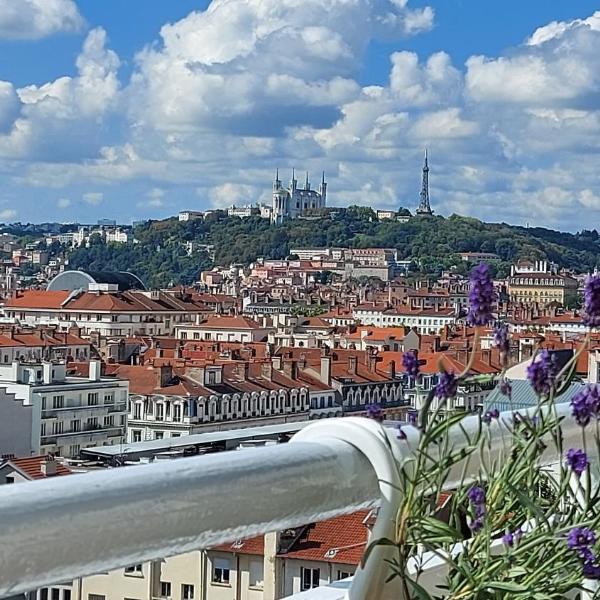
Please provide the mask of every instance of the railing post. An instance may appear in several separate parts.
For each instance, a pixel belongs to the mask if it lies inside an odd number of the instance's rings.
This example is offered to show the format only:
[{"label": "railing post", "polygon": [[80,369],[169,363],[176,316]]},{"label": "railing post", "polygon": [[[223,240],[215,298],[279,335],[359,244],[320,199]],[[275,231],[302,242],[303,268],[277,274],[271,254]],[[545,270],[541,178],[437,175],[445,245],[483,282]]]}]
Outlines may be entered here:
[{"label": "railing post", "polygon": [[[382,538],[395,540],[397,511],[401,501],[399,465],[403,457],[397,437],[393,430],[384,427],[375,421],[363,418],[349,417],[341,420],[319,421],[307,427],[295,435],[291,442],[324,441],[328,438],[344,441],[364,454],[371,464],[378,480],[380,491],[380,507],[378,516],[372,530],[369,543]],[[390,580],[390,561],[396,557],[396,549],[391,546],[376,545],[371,550],[367,559],[356,571],[349,591],[346,596],[348,600],[405,600],[402,590],[400,577],[395,577]],[[417,443],[416,436],[411,435],[415,444]],[[411,443],[403,440],[403,444]]]}]

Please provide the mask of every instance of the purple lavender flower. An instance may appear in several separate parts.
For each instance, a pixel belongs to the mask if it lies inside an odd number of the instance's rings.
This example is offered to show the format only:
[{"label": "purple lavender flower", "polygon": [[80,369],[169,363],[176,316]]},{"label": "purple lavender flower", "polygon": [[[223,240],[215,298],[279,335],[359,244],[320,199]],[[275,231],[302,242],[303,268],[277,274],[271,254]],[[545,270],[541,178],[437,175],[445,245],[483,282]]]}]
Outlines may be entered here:
[{"label": "purple lavender flower", "polygon": [[596,537],[592,530],[586,527],[574,527],[569,533],[567,537],[567,544],[570,549],[576,551],[580,556],[589,557],[589,553],[590,547],[596,543]]},{"label": "purple lavender flower", "polygon": [[566,456],[566,460],[567,464],[572,471],[579,477],[585,470],[589,464],[586,453],[582,450],[572,448],[567,451]]},{"label": "purple lavender flower", "polygon": [[506,532],[502,537],[502,541],[506,546],[511,547],[514,545],[515,541],[515,537],[513,533],[509,532]]},{"label": "purple lavender flower", "polygon": [[506,356],[509,352],[510,348],[510,341],[508,329],[508,325],[503,323],[497,326],[494,331],[494,338],[493,342],[496,347],[500,350],[501,354]]},{"label": "purple lavender flower", "polygon": [[510,380],[505,378],[500,382],[500,384],[499,389],[502,394],[510,399],[511,399],[512,395],[512,384]]},{"label": "purple lavender flower", "polygon": [[419,376],[420,368],[417,351],[408,351],[403,354],[402,359],[402,365],[405,372],[411,377],[415,379]]},{"label": "purple lavender flower", "polygon": [[484,326],[491,322],[493,318],[493,307],[496,301],[496,294],[490,272],[489,265],[482,263],[473,269],[470,276],[469,311],[467,321],[470,326]]},{"label": "purple lavender flower", "polygon": [[556,364],[553,358],[547,350],[543,350],[527,368],[527,377],[535,392],[540,396],[548,396],[553,389],[557,372]]},{"label": "purple lavender flower", "polygon": [[600,410],[600,396],[597,385],[588,385],[581,390],[572,398],[571,403],[572,415],[580,426],[586,426],[592,417],[598,417]]},{"label": "purple lavender flower", "polygon": [[587,278],[585,282],[584,291],[584,296],[583,319],[585,324],[589,327],[598,327],[600,324],[600,276],[596,275]]},{"label": "purple lavender flower", "polygon": [[366,406],[367,417],[374,420],[378,422],[383,422],[385,418],[385,414],[383,410],[380,405],[374,403]]},{"label": "purple lavender flower", "polygon": [[435,395],[439,398],[444,400],[447,399],[454,398],[456,395],[458,387],[458,380],[452,372],[443,371],[439,376],[438,382],[435,391]]},{"label": "purple lavender flower", "polygon": [[481,505],[485,504],[486,497],[484,489],[478,486],[474,486],[468,491],[467,496],[470,502],[474,505]]},{"label": "purple lavender flower", "polygon": [[477,517],[470,522],[469,527],[473,533],[476,533],[482,529],[484,525],[484,516],[482,515],[478,517]]},{"label": "purple lavender flower", "polygon": [[498,419],[500,414],[498,409],[493,409],[489,411],[486,411],[482,417],[482,421],[486,424],[489,425],[493,419]]},{"label": "purple lavender flower", "polygon": [[588,579],[596,580],[600,579],[600,566],[598,566],[592,562],[586,562],[583,566],[582,572],[584,577]]}]

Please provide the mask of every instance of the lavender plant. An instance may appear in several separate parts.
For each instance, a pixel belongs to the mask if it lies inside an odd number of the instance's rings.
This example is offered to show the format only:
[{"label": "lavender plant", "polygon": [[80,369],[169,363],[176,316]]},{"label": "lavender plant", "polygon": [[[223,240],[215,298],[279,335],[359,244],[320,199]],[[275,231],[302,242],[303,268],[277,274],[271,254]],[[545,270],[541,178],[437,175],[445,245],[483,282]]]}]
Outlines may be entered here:
[{"label": "lavender plant", "polygon": [[[392,538],[373,540],[362,559],[368,561],[372,548],[378,545],[393,546],[394,558],[390,563],[390,577],[399,579],[402,600],[496,600],[503,597],[520,600],[573,598],[577,591],[585,591],[589,598],[600,598],[595,585],[600,579],[600,498],[590,456],[599,456],[600,390],[595,384],[584,387],[572,398],[567,414],[581,429],[580,447],[564,448],[564,408],[558,409],[555,399],[573,381],[578,353],[560,371],[551,354],[544,350],[537,352],[527,370],[527,377],[538,403],[528,411],[501,414],[493,409],[474,417],[476,426],[463,424],[464,414],[445,410],[446,403],[456,396],[458,387],[469,378],[470,365],[461,374],[441,370],[436,387],[429,394],[418,420],[418,444],[410,459],[397,464],[402,494]],[[478,328],[494,322],[495,291],[487,265],[480,265],[472,273],[468,322]],[[500,391],[510,399],[512,386],[505,376],[510,348],[510,337],[506,324],[495,327],[494,339],[504,369],[497,379]],[[600,276],[587,279],[584,301],[585,320],[591,327],[600,324]],[[446,564],[444,585],[432,586],[425,573],[431,556]],[[406,372],[413,375],[418,366],[415,355],[402,362]],[[445,491],[450,493],[444,518],[439,512],[439,501]],[[398,434],[399,445],[412,443],[404,427]],[[381,411],[373,410],[373,417],[381,421]]]}]

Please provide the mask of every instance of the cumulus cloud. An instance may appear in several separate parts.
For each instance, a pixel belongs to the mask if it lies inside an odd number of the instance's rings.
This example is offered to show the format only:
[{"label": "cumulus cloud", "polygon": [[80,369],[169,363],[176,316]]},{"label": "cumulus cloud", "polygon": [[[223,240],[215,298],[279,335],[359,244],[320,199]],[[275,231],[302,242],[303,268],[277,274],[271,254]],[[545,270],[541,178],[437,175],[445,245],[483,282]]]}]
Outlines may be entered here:
[{"label": "cumulus cloud", "polygon": [[82,198],[85,203],[93,206],[97,206],[103,202],[104,196],[102,192],[89,192],[83,194]]},{"label": "cumulus cloud", "polygon": [[[139,216],[149,209],[166,209],[164,188],[177,189],[181,204],[172,208],[188,208],[189,196],[198,193],[197,206],[224,207],[268,200],[275,167],[287,178],[291,168],[327,171],[331,205],[363,204],[376,207],[417,206],[424,146],[430,148],[432,204],[438,213],[462,212],[486,219],[574,228],[586,212],[600,210],[596,160],[600,149],[600,13],[567,22],[554,22],[535,30],[522,44],[496,56],[471,56],[463,66],[441,51],[426,57],[402,50],[402,38],[433,27],[433,10],[413,7],[403,0],[214,0],[208,7],[162,28],[159,40],[138,52],[130,81],[119,85],[119,58],[109,48],[104,30],[91,31],[77,61],[77,74],[40,85],[16,89],[9,83],[0,83],[0,172],[9,174],[9,186],[62,189],[51,197],[81,197],[81,190],[95,190],[116,183],[137,198]],[[389,56],[388,74],[376,85],[359,85],[365,50],[373,40],[396,41],[396,51]],[[105,199],[83,201],[89,211]]]},{"label": "cumulus cloud", "polygon": [[[119,84],[117,73],[120,63],[117,55],[106,47],[106,32],[100,27],[89,32],[76,62],[78,73],[75,77],[63,77],[39,86],[33,85],[15,90],[18,97],[15,105],[14,95],[9,88],[0,86],[0,157],[11,158],[23,158],[54,161],[81,160],[96,154],[101,144],[99,137],[101,123],[117,106]],[[2,114],[6,111],[10,114],[5,119],[4,135],[2,135]],[[5,96],[9,108],[3,110]],[[11,123],[9,131],[6,124]]]},{"label": "cumulus cloud", "polygon": [[161,31],[162,47],[147,47],[137,58],[138,68],[132,87],[132,112],[136,120],[169,130],[184,130],[192,128],[218,127],[244,135],[282,135],[284,127],[304,125],[328,126],[338,117],[339,106],[359,96],[360,88],[353,79],[358,72],[362,55],[369,41],[378,37],[397,39],[431,28],[434,12],[430,9],[412,9],[399,0],[309,0],[299,3],[295,0],[213,0],[206,11],[192,13],[177,23],[164,26]]},{"label": "cumulus cloud", "polygon": [[[257,191],[253,186],[227,182],[209,189],[209,197],[214,208],[225,208],[234,205],[242,205],[254,203],[257,198]],[[203,190],[199,190],[199,194],[203,194]]]},{"label": "cumulus cloud", "polygon": [[37,39],[61,32],[75,32],[84,28],[85,22],[73,0],[0,0],[0,39]]},{"label": "cumulus cloud", "polygon": [[11,220],[15,218],[17,214],[17,211],[13,209],[3,209],[1,210],[0,211],[0,221],[7,221]]}]

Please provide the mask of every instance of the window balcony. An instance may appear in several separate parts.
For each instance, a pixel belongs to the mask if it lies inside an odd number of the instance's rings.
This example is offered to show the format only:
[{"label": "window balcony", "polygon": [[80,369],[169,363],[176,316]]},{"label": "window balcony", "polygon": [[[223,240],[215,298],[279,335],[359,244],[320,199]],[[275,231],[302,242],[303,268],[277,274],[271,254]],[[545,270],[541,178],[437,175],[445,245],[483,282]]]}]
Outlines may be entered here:
[{"label": "window balcony", "polygon": [[[275,531],[292,528],[376,505],[382,499],[382,512],[395,504],[393,487],[388,485],[380,464],[389,458],[379,425],[366,419],[347,418],[320,420],[304,428],[287,444],[220,453],[31,482],[0,487],[0,597],[14,595],[68,580]],[[338,600],[344,597],[354,600],[390,600],[402,597],[383,583],[389,573],[384,557],[388,549],[379,546],[373,550],[364,568],[359,568],[353,578],[296,595],[295,600]],[[559,404],[556,411],[563,420],[564,447],[575,447],[581,440],[581,429],[571,417],[569,405]],[[489,460],[500,459],[510,415],[505,413],[499,422],[491,423]],[[406,427],[407,441],[395,445],[400,457],[408,458],[417,446],[418,430]],[[422,581],[426,588],[438,582],[445,566],[432,558]],[[460,426],[473,434],[479,422],[476,417],[465,417]],[[377,519],[372,535],[380,536],[379,525],[387,527],[388,519]],[[480,468],[473,456],[467,464],[467,474]],[[464,444],[463,432],[451,438],[456,447]],[[550,464],[555,458],[550,453],[542,459]],[[389,473],[396,467],[388,463]],[[588,448],[594,446],[590,436]]]}]

